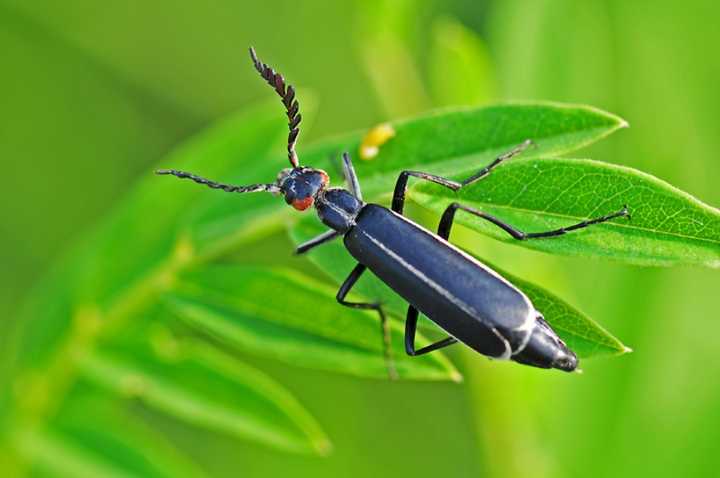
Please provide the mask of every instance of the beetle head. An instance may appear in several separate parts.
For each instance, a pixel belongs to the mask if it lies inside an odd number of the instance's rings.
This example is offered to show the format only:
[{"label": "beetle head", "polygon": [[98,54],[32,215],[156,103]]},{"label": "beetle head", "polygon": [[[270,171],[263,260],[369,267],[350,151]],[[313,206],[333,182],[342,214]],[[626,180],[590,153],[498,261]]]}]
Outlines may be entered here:
[{"label": "beetle head", "polygon": [[317,194],[329,184],[329,177],[325,171],[306,167],[291,168],[281,170],[277,182],[285,198],[286,203],[301,211],[310,208],[313,204]]}]

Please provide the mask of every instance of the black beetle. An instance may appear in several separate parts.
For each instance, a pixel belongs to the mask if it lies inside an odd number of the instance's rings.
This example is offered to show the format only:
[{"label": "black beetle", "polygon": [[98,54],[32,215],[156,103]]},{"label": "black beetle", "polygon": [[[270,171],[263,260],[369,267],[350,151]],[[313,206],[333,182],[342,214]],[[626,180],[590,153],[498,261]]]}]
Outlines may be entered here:
[{"label": "black beetle", "polygon": [[[507,359],[536,367],[575,371],[578,365],[577,357],[558,336],[525,294],[493,270],[447,241],[457,211],[461,210],[493,223],[518,240],[553,237],[629,214],[626,206],[614,213],[555,230],[535,233],[525,233],[491,215],[458,203],[451,203],[443,213],[436,235],[402,215],[408,179],[414,177],[433,182],[456,191],[483,178],[504,161],[518,155],[533,143],[527,140],[468,178],[460,182],[418,171],[402,171],[397,179],[391,208],[363,202],[359,183],[348,154],[343,154],[343,173],[349,189],[329,187],[329,175],[323,170],[300,166],[295,149],[301,118],[294,88],[286,83],[282,76],[257,58],[252,47],[250,53],[255,68],[281,97],[289,120],[288,155],[292,168],[283,170],[273,183],[238,186],[219,183],[186,172],[174,170],[158,170],[157,174],[169,174],[228,192],[242,193],[263,191],[282,194],[289,205],[303,211],[314,205],[321,220],[330,230],[299,246],[296,252],[300,254],[343,235],[346,248],[358,263],[336,293],[338,302],[349,307],[376,310],[380,316],[383,333],[385,355],[389,376],[395,377],[396,373],[390,353],[390,337],[385,313],[379,303],[358,303],[346,301],[346,295],[367,268],[409,303],[405,329],[405,349],[410,356],[421,355],[460,342],[493,359]],[[424,314],[448,333],[449,337],[419,349],[414,344],[419,311]]]}]

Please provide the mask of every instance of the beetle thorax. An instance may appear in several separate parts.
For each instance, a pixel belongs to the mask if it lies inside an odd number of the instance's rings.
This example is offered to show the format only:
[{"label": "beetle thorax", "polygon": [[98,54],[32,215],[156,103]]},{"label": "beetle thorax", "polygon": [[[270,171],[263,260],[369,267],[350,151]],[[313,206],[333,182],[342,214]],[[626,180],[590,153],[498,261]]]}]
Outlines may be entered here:
[{"label": "beetle thorax", "polygon": [[319,217],[324,224],[337,231],[343,233],[347,232],[355,223],[355,219],[364,205],[363,202],[356,198],[350,191],[340,188],[331,188],[322,191],[317,195],[315,204]]}]

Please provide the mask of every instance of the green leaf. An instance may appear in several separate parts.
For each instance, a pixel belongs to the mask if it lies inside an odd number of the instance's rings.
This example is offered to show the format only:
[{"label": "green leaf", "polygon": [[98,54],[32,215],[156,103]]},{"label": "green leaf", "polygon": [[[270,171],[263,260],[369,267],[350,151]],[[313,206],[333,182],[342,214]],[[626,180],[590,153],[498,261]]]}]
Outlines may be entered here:
[{"label": "green leaf", "polygon": [[[391,123],[397,134],[381,147],[378,155],[371,161],[353,161],[367,199],[390,193],[399,173],[405,169],[419,169],[436,174],[457,177],[465,176],[477,171],[488,164],[499,155],[506,152],[529,138],[537,146],[524,151],[523,158],[554,156],[571,152],[596,141],[627,125],[621,118],[591,107],[548,103],[517,103],[470,109],[459,109],[440,111],[423,117]],[[301,158],[305,164],[327,164],[329,155],[339,155],[342,151],[357,152],[360,141],[358,134],[343,139],[325,143],[311,149]]]},{"label": "green leaf", "polygon": [[28,427],[15,433],[15,447],[32,465],[33,476],[69,476],[81,478],[110,477],[114,478],[139,476],[151,478],[192,477],[206,476],[166,442],[152,429],[117,407],[109,406],[106,399],[90,398],[86,397],[74,400],[69,406],[65,406],[59,416],[44,428]]},{"label": "green leaf", "polygon": [[429,78],[435,103],[442,106],[476,104],[485,103],[495,96],[494,72],[488,50],[482,39],[473,31],[467,28],[455,19],[445,17],[435,21],[432,30],[433,45],[430,52],[429,71]]},{"label": "green leaf", "polygon": [[[162,296],[174,297],[174,311],[199,328],[251,353],[268,354],[305,366],[366,376],[384,376],[377,319],[370,314],[343,309],[334,302],[334,291],[301,276],[269,271],[270,276],[250,275],[229,267],[217,281],[214,263],[226,261],[282,226],[294,211],[269,194],[233,196],[213,192],[190,183],[147,175],[106,221],[37,288],[21,322],[28,324],[19,343],[20,363],[17,385],[48,399],[26,407],[14,402],[7,411],[19,423],[41,423],[61,404],[70,385],[87,372],[117,394],[122,392],[122,383],[107,377],[105,372],[138,373],[152,386],[146,402],[181,419],[206,426],[229,426],[238,435],[293,449],[289,436],[262,423],[247,429],[225,414],[228,398],[216,408],[198,398],[199,382],[186,384],[167,366],[161,366],[140,352],[146,339],[135,339],[135,347],[105,350],[109,338],[125,334],[136,323],[159,321],[157,304]],[[398,134],[382,146],[376,159],[356,164],[368,199],[389,193],[401,169],[421,169],[443,174],[472,172],[528,137],[539,145],[525,156],[558,154],[579,148],[625,125],[619,118],[588,107],[547,104],[522,104],[441,112],[392,124]],[[208,130],[172,153],[158,166],[189,170],[222,181],[243,184],[272,180],[287,163],[282,151],[286,128],[275,100],[266,106],[251,108]],[[396,355],[401,375],[416,379],[458,378],[455,371],[441,354],[410,362],[398,347]],[[337,169],[329,159],[345,150],[356,152],[362,135],[358,133],[299,150],[304,164],[327,168],[333,175]],[[187,376],[219,377],[212,373],[213,356],[194,354]],[[256,403],[271,407],[280,404],[272,387],[255,387]],[[251,416],[260,409],[238,401],[234,417]],[[401,303],[390,306],[395,315],[401,315]],[[203,414],[187,405],[203,403]],[[145,375],[150,364],[158,367],[157,373]],[[293,411],[281,407],[277,413],[293,416]],[[276,251],[271,251],[271,261],[278,262]],[[138,363],[138,357],[146,357],[148,364]],[[311,447],[322,448],[313,437]],[[233,376],[225,368],[222,376]],[[203,285],[194,291],[188,286]]]},{"label": "green leaf", "polygon": [[647,174],[628,168],[589,160],[546,158],[540,159],[511,161],[496,170],[484,180],[456,193],[433,185],[419,184],[410,193],[411,200],[440,214],[451,201],[457,201],[493,215],[523,231],[532,232],[551,230],[610,213],[628,205],[632,219],[621,218],[559,237],[524,241],[515,240],[502,230],[469,214],[457,213],[458,222],[499,239],[533,249],[560,254],[608,258],[636,265],[659,266],[689,264],[720,268],[720,212],[662,181]]},{"label": "green leaf", "polygon": [[[387,378],[387,370],[382,351],[382,340],[377,312],[344,308],[335,301],[336,290],[305,275],[289,270],[223,266],[203,269],[183,277],[174,292],[168,295],[168,305],[175,314],[192,325],[241,350],[296,365],[366,377]],[[393,320],[391,326],[394,359],[400,378],[432,380],[459,380],[459,374],[442,354],[410,359],[404,352],[401,325]]]},{"label": "green leaf", "polygon": [[85,375],[96,383],[124,396],[137,398],[149,406],[189,423],[269,445],[287,451],[326,454],[330,447],[329,442],[315,421],[283,387],[253,368],[205,344],[194,342],[179,342],[170,337],[155,335],[155,351],[144,350],[137,346],[108,349],[94,353],[83,360],[82,369]]},{"label": "green leaf", "polygon": [[[526,293],[535,306],[569,346],[582,358],[625,353],[627,349],[623,344],[584,314],[549,292],[538,286],[507,273],[478,257],[484,263],[488,264],[496,271]],[[308,253],[310,260],[337,283],[341,283],[355,264],[354,259],[345,251],[341,241],[337,240],[317,248]],[[371,273],[366,273],[352,289],[352,294],[366,301],[382,301],[387,312],[404,320],[408,304]],[[291,231],[291,237],[297,245],[322,232],[322,227],[311,221],[301,221]],[[423,317],[423,329],[439,329]]]},{"label": "green leaf", "polygon": [[533,304],[536,310],[540,311],[551,326],[573,351],[581,358],[588,358],[606,355],[618,355],[629,352],[629,348],[625,346],[616,338],[590,318],[558,297],[541,287],[512,275],[479,258],[483,262],[491,266],[494,270],[507,279],[526,294]]}]

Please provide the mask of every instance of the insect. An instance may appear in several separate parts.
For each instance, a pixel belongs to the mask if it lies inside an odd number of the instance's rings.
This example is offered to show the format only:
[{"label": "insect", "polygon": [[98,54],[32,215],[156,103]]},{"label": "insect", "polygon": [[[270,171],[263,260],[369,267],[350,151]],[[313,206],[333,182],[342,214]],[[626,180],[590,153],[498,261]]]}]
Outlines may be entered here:
[{"label": "insect", "polygon": [[[399,174],[394,190],[391,208],[364,202],[359,182],[348,153],[342,155],[342,169],[347,188],[330,187],[328,174],[323,170],[301,166],[295,149],[301,118],[294,88],[287,84],[283,76],[258,59],[254,50],[250,47],[250,55],[255,68],[280,96],[288,118],[289,132],[287,146],[288,158],[292,167],[281,171],[274,182],[240,186],[220,183],[178,170],[158,170],[157,174],[174,176],[232,193],[268,192],[283,195],[286,203],[301,211],[314,206],[320,219],[330,229],[299,246],[295,252],[301,254],[342,236],[346,249],[358,262],[337,292],[336,300],[346,307],[375,310],[379,316],[383,334],[384,356],[390,377],[395,378],[397,374],[390,350],[390,334],[386,315],[380,303],[352,302],[345,299],[363,273],[368,269],[409,303],[405,325],[405,350],[411,356],[422,355],[459,342],[490,358],[505,359],[536,367],[573,371],[578,367],[578,358],[559,337],[524,293],[487,266],[447,241],[458,211],[476,216],[495,225],[517,240],[529,240],[554,237],[629,214],[627,206],[614,213],[551,231],[526,233],[485,212],[454,202],[448,205],[440,220],[436,234],[402,216],[408,181],[411,177],[432,182],[456,191],[483,179],[502,163],[518,155],[533,143],[528,139],[461,182],[423,172],[406,170]],[[416,349],[415,336],[420,311],[449,334],[446,338]]]}]

